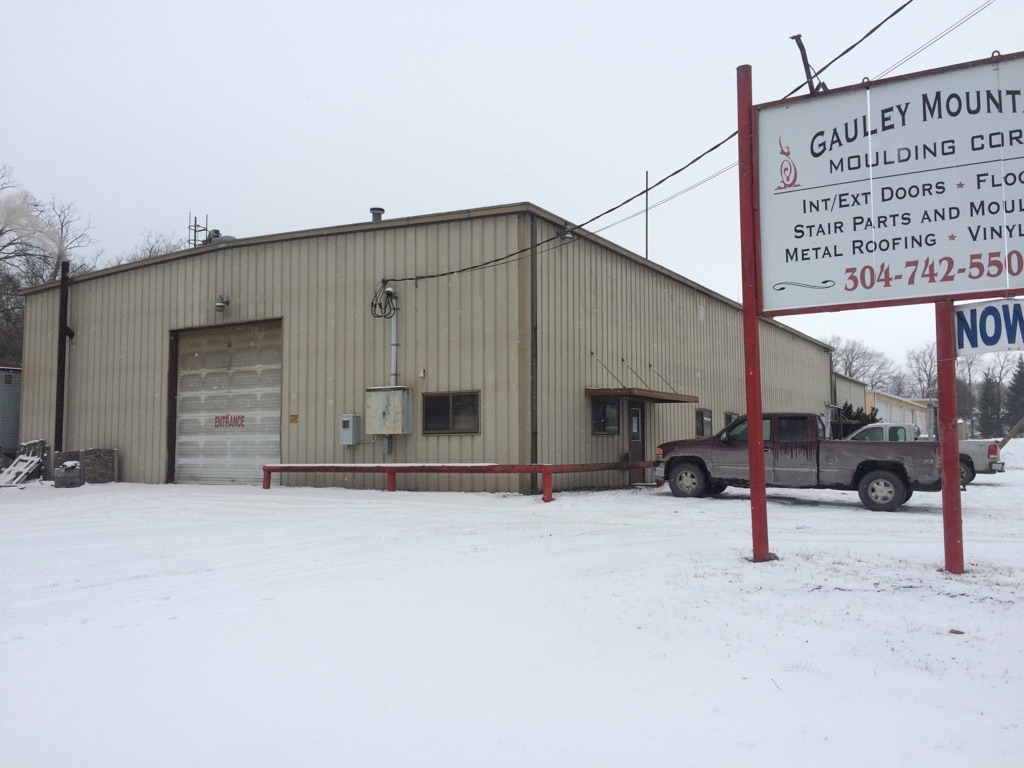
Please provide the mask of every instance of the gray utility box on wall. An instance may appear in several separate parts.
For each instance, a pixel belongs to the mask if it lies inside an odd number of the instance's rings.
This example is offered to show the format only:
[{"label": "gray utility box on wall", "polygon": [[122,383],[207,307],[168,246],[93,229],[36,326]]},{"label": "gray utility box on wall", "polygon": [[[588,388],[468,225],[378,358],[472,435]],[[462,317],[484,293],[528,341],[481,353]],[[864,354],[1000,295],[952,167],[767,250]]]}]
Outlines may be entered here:
[{"label": "gray utility box on wall", "polygon": [[343,446],[351,446],[358,445],[361,439],[360,418],[359,414],[349,414],[339,415],[339,444]]},{"label": "gray utility box on wall", "polygon": [[363,426],[366,434],[382,435],[401,434],[412,434],[412,396],[411,389],[407,387],[378,387],[366,389]]}]

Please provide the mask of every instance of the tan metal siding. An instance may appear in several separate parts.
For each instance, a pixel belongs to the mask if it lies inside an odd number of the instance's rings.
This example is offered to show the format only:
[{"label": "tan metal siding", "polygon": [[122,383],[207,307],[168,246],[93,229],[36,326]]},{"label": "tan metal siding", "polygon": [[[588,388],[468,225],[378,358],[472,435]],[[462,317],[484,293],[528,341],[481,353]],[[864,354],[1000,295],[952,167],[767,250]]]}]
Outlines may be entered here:
[{"label": "tan metal siding", "polygon": [[836,375],[835,398],[835,403],[840,406],[846,403],[850,403],[854,409],[859,407],[863,408],[867,408],[867,386],[863,383],[841,375]]},{"label": "tan metal siding", "polygon": [[[543,462],[612,461],[622,457],[627,441],[590,435],[590,405],[583,388],[633,386],[697,395],[720,427],[724,410],[744,411],[741,315],[735,305],[705,293],[654,264],[628,256],[603,241],[577,235],[569,244],[558,237],[560,224],[531,205],[248,240],[203,248],[74,281],[71,293],[71,324],[78,334],[69,351],[68,448],[111,447],[121,450],[126,481],[162,482],[167,464],[166,419],[171,331],[280,319],[283,334],[282,461],[301,463],[406,461],[523,463],[531,461],[534,425],[538,430],[536,459]],[[349,448],[337,445],[337,418],[344,413],[362,414],[365,388],[390,384],[390,320],[370,317],[370,299],[382,278],[412,278],[391,283],[399,295],[398,383],[413,389],[413,435],[396,437],[394,454],[384,458],[381,439]],[[25,430],[52,430],[57,290],[31,293],[26,314]],[[807,370],[800,382],[766,383],[766,406],[804,408],[824,400],[828,376],[813,374],[823,348],[774,326],[762,332],[766,377]],[[481,400],[481,429],[478,435],[422,435],[422,394],[478,390]],[[398,478],[401,489],[520,490],[527,482],[514,476],[408,476]],[[662,440],[693,435],[694,405],[648,405],[647,454]],[[285,478],[287,483],[383,487],[383,477],[306,475]],[[621,485],[624,473],[559,477],[560,485]],[[222,316],[213,309],[218,293],[231,300]],[[431,277],[494,261],[484,269]],[[537,381],[530,379],[534,351],[537,355]],[[529,245],[553,238],[530,255]]]},{"label": "tan metal siding", "polygon": [[762,383],[763,402],[765,410],[784,410],[825,412],[825,404],[831,400],[831,357],[827,348],[803,340],[776,325],[762,322],[760,328]]},{"label": "tan metal siding", "polygon": [[[592,436],[589,400],[584,397],[584,387],[640,387],[698,396],[699,404],[648,404],[645,449],[648,459],[659,442],[693,436],[696,407],[711,409],[715,431],[723,426],[725,411],[746,412],[742,316],[740,309],[661,272],[639,259],[629,258],[580,236],[569,242],[554,240],[538,258],[539,370],[541,440],[539,460],[563,462],[616,461],[629,446],[625,436]],[[821,411],[829,390],[828,350],[772,323],[761,322],[763,394],[765,408]],[[556,488],[578,485],[622,485],[624,472],[556,478]],[[557,236],[557,227],[541,226],[539,241]]]},{"label": "tan metal siding", "polygon": [[54,434],[54,411],[57,353],[57,328],[59,313],[59,290],[54,288],[33,295],[26,303],[24,318],[24,332],[26,341],[23,352],[20,421],[20,438],[22,442],[41,439],[52,445]]}]

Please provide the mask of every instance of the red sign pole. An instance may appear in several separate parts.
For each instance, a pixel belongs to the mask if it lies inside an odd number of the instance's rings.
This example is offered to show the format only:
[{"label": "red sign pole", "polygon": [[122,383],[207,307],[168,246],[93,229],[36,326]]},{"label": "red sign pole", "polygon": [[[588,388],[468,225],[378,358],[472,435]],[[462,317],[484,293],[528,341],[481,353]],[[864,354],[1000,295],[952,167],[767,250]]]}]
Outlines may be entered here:
[{"label": "red sign pole", "polygon": [[764,562],[772,559],[769,551],[766,500],[765,458],[762,419],[760,350],[759,335],[759,291],[755,213],[756,195],[755,191],[756,175],[754,152],[755,143],[752,98],[751,69],[748,64],[737,69],[740,222],[741,228],[741,258],[743,281],[743,319],[746,386],[746,402],[751,499],[751,515],[754,562]]},{"label": "red sign pole", "polygon": [[954,335],[954,322],[955,314],[952,300],[936,302],[936,342],[938,393],[938,422],[940,453],[942,469],[942,496],[945,560],[946,571],[958,575],[964,573],[963,538],[959,462],[959,446],[957,424],[956,378],[956,351]]}]

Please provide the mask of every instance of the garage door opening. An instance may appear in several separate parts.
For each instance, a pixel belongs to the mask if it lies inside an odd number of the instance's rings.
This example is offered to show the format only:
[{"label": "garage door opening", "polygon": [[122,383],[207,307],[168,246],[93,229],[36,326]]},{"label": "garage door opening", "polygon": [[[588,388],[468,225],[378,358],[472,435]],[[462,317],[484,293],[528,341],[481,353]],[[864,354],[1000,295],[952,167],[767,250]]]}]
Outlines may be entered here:
[{"label": "garage door opening", "polygon": [[173,377],[175,414],[172,423],[174,435],[174,463],[168,478],[178,483],[227,484],[261,484],[263,463],[280,463],[282,356],[282,333],[280,321],[177,332],[172,348],[176,373]]}]

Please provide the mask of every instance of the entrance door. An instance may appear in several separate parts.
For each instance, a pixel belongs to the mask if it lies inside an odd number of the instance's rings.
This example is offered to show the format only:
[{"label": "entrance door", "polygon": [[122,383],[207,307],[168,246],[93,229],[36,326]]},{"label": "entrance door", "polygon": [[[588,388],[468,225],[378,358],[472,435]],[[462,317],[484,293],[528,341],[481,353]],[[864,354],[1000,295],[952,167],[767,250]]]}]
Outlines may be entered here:
[{"label": "entrance door", "polygon": [[[629,439],[629,451],[628,456],[630,462],[640,462],[646,459],[644,446],[645,424],[645,402],[634,400],[627,400]],[[646,479],[646,469],[629,469],[629,480],[630,484],[644,483]]]},{"label": "entrance door", "polygon": [[178,343],[174,480],[181,483],[250,484],[261,482],[263,464],[280,462],[282,359],[282,323],[276,321],[180,332]]}]

